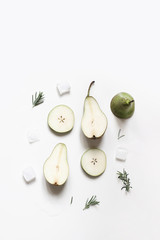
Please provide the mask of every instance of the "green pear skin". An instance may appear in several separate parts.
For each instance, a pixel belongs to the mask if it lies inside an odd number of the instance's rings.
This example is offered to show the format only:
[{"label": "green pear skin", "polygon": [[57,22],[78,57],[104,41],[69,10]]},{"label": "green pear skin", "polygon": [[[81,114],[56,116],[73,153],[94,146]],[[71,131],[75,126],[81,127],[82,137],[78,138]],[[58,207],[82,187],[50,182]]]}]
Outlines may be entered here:
[{"label": "green pear skin", "polygon": [[125,92],[120,92],[112,98],[110,106],[112,112],[115,116],[119,118],[126,119],[130,118],[133,114],[135,109],[135,102],[132,96],[129,94]]}]

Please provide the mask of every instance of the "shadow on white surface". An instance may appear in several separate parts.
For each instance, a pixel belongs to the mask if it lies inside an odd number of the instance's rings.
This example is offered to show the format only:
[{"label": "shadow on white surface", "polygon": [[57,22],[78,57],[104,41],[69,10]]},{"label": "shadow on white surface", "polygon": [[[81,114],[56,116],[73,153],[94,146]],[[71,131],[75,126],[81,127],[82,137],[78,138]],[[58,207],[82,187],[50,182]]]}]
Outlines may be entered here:
[{"label": "shadow on white surface", "polygon": [[67,202],[67,196],[65,202],[63,196],[65,193],[65,188],[67,188],[67,181],[64,185],[60,186],[55,186],[48,183],[43,176],[42,178],[41,185],[41,190],[42,190],[41,194],[42,194],[41,196],[36,203],[37,206],[39,210],[46,214],[47,216],[52,217],[56,217],[60,215],[65,213],[68,210],[69,206],[69,199]]},{"label": "shadow on white surface", "polygon": [[31,185],[35,183],[36,182],[36,178],[32,180],[29,182],[26,181],[22,175],[23,182],[27,185]]},{"label": "shadow on white surface", "polygon": [[98,148],[98,147],[100,144],[102,140],[103,136],[101,138],[97,139],[88,139],[83,133],[81,129],[80,130],[80,141],[83,146],[86,150],[89,148]]},{"label": "shadow on white surface", "polygon": [[124,129],[127,128],[127,125],[130,118],[128,119],[123,119],[117,118],[115,115],[115,121],[119,127],[120,129]]},{"label": "shadow on white surface", "polygon": [[62,193],[60,192],[62,192],[64,188],[67,183],[67,182],[64,184],[60,186],[53,185],[49,183],[45,180],[45,185],[47,190],[49,194],[54,195],[58,195]]}]

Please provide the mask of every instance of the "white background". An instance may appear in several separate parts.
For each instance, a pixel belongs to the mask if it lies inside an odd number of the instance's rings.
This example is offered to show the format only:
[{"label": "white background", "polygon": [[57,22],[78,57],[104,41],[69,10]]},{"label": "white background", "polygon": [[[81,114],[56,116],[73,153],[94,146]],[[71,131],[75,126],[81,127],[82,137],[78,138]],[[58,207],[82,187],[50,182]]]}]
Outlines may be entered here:
[{"label": "white background", "polygon": [[[160,94],[159,90],[160,70],[160,4],[158,0],[147,1],[141,0],[112,0],[108,1],[100,0],[63,1],[19,0],[10,1],[6,0],[0,0],[0,109],[1,113],[0,122],[0,222],[1,226],[0,239],[7,240],[51,240],[56,239],[83,240],[129,240],[156,240],[160,238],[159,220],[160,216],[160,182],[159,178],[160,170],[159,138],[160,134]],[[97,81],[90,92],[95,97],[108,118],[108,130],[101,141],[87,141],[81,132],[80,125],[83,109],[83,104],[89,83],[93,80]],[[67,145],[70,173],[67,183],[61,188],[50,187],[45,181],[43,175],[43,163],[50,154],[53,148],[58,142],[63,142]],[[46,119],[49,111],[56,105],[63,103],[69,105],[75,113],[75,126],[72,132],[64,136],[58,136],[49,130]],[[98,178],[94,179],[87,177],[80,168],[80,157],[86,149],[95,145],[104,150],[107,156],[107,168],[104,174]],[[110,102],[113,96],[120,91],[128,91],[136,100],[136,110],[134,115],[130,120],[122,121],[114,117],[110,110]],[[116,172],[124,168],[129,172],[133,188],[129,194],[120,190],[122,185],[117,179]],[[68,80],[71,85],[71,94],[60,97],[56,89],[56,83],[62,80]],[[22,170],[28,166],[33,166],[37,177],[36,181],[30,184],[25,183],[22,176]],[[43,91],[45,95],[45,103],[32,109],[31,96],[36,91]],[[128,148],[128,157],[125,163],[118,162],[115,158],[115,151],[119,145]],[[37,128],[41,135],[40,141],[31,145],[27,141],[27,131],[32,128]],[[82,211],[86,199],[95,194],[101,205]],[[117,141],[117,135],[120,127],[125,137]],[[71,195],[74,203],[70,206]]]}]

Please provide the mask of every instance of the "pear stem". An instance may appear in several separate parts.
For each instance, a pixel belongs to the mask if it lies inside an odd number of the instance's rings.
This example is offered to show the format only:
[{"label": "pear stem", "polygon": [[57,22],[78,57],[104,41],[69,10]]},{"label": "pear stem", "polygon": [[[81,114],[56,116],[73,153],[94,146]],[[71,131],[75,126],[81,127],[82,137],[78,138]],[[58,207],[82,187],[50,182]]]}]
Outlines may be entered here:
[{"label": "pear stem", "polygon": [[132,99],[129,103],[129,104],[135,101],[133,100]]},{"label": "pear stem", "polygon": [[94,81],[92,81],[89,86],[88,91],[87,97],[89,97],[90,93],[91,86],[96,82]]}]

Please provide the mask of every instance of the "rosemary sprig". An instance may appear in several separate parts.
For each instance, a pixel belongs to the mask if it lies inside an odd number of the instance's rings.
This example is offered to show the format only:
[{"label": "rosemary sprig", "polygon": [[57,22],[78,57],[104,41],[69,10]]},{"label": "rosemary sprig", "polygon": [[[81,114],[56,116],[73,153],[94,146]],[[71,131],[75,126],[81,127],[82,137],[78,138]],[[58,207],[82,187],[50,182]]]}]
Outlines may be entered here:
[{"label": "rosemary sprig", "polygon": [[44,96],[43,92],[39,92],[39,93],[38,95],[36,91],[35,96],[32,95],[32,103],[33,107],[34,107],[44,102]]},{"label": "rosemary sprig", "polygon": [[121,129],[119,129],[118,134],[118,140],[123,137],[126,135],[120,135],[121,133]]},{"label": "rosemary sprig", "polygon": [[70,202],[70,206],[73,202],[73,196],[72,195]]},{"label": "rosemary sprig", "polygon": [[85,206],[83,210],[87,209],[91,206],[98,205],[99,203],[101,203],[96,200],[96,196],[94,194],[89,200],[88,198],[85,204]]},{"label": "rosemary sprig", "polygon": [[125,170],[126,169],[123,169],[123,173],[119,171],[117,171],[118,178],[121,180],[122,180],[124,186],[121,188],[121,190],[124,189],[128,192],[131,190],[129,189],[133,187],[130,186],[130,178],[128,178],[128,174],[129,175]]}]

